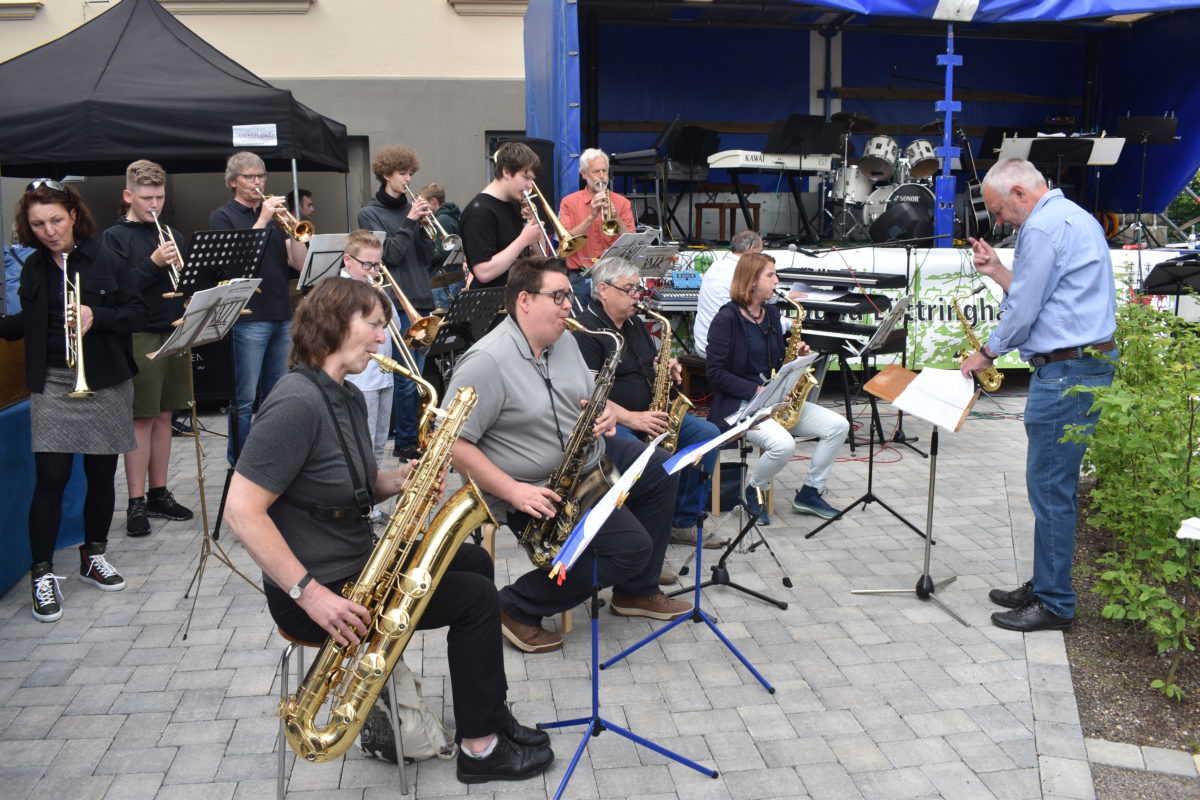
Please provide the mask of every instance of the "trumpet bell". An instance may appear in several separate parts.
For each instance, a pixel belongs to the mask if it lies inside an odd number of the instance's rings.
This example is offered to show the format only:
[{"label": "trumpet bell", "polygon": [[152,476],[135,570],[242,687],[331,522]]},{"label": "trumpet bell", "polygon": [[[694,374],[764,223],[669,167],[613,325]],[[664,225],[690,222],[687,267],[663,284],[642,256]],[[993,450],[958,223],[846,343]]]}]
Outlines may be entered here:
[{"label": "trumpet bell", "polygon": [[603,220],[601,227],[602,232],[607,235],[615,235],[619,230],[620,226],[618,221],[614,216]]},{"label": "trumpet bell", "polygon": [[442,250],[448,253],[461,248],[462,244],[460,235],[455,234],[449,234],[443,238],[440,246]]},{"label": "trumpet bell", "polygon": [[300,221],[294,227],[291,237],[303,243],[310,241],[315,233],[315,227],[310,221]]}]

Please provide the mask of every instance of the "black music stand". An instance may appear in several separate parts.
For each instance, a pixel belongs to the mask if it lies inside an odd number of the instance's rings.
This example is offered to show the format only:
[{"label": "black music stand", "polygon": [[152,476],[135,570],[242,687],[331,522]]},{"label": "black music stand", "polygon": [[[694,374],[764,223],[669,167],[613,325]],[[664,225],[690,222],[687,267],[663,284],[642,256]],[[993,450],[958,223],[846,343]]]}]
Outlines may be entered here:
[{"label": "black music stand", "polygon": [[439,328],[439,335],[427,350],[427,357],[464,350],[477,341],[498,324],[504,307],[504,287],[463,290],[450,306]]},{"label": "black music stand", "polygon": [[[197,292],[190,299],[182,319],[175,323],[176,329],[159,350],[147,356],[152,359],[174,356],[190,358],[191,348],[219,341],[227,336],[260,283],[259,278],[237,281]],[[217,533],[215,529],[210,532],[207,509],[206,484],[201,449],[195,397],[193,371],[189,368],[189,403],[193,429],[198,432],[193,436],[196,458],[202,522],[202,547],[197,566],[185,593],[186,599],[194,585],[197,590],[184,628],[183,639],[187,639],[199,594],[199,587],[208,558],[215,558],[257,590],[263,592],[260,586],[234,566],[229,556],[217,540]]]},{"label": "black music stand", "polygon": [[1146,294],[1175,295],[1176,296],[1174,314],[1179,315],[1179,297],[1188,291],[1200,292],[1200,255],[1184,255],[1158,264],[1148,273],[1141,288],[1141,293]]},{"label": "black music stand", "polygon": [[1036,165],[1054,165],[1054,181],[1060,188],[1063,183],[1063,169],[1073,167],[1084,171],[1090,162],[1094,143],[1091,139],[1069,138],[1052,138],[1042,137],[1034,140],[1030,145],[1028,161]]},{"label": "black music stand", "polygon": [[[1140,168],[1137,216],[1135,222],[1122,230],[1127,230],[1131,227],[1136,229],[1135,245],[1147,241],[1154,247],[1160,246],[1150,237],[1142,220],[1144,201],[1144,186],[1148,149],[1148,145],[1171,145],[1176,142],[1177,118],[1173,116],[1153,117],[1134,117],[1128,115],[1118,118],[1117,125],[1118,135],[1128,140],[1136,140],[1141,146],[1142,154]],[[1141,270],[1140,251],[1139,253],[1139,279]]]}]

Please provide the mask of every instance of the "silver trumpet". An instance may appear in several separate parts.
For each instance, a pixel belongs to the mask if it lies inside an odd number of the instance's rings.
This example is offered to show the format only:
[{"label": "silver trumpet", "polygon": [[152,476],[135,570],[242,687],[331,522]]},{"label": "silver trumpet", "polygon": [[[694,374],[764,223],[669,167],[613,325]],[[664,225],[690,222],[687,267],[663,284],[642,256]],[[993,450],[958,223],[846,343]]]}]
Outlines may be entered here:
[{"label": "silver trumpet", "polygon": [[95,394],[87,384],[84,365],[83,334],[81,327],[81,292],[79,275],[77,271],[73,280],[68,276],[68,254],[63,252],[63,265],[64,331],[66,360],[68,367],[76,371],[73,389],[64,396],[71,398],[82,398]]},{"label": "silver trumpet", "polygon": [[177,256],[175,261],[168,262],[167,266],[172,288],[171,293],[164,293],[162,297],[176,297],[181,296],[178,291],[180,276],[184,269],[183,259],[169,226],[165,228],[161,225],[155,212],[151,210],[151,214],[158,233],[159,247],[163,246],[169,241],[175,248]]},{"label": "silver trumpet", "polygon": [[[440,241],[440,248],[447,253],[461,248],[461,238],[456,234],[449,234],[437,219],[435,214],[431,213],[421,221],[421,227],[429,238],[435,242]],[[405,186],[406,191],[410,198],[411,202],[415,205],[418,199],[417,195],[412,192],[411,188]]]}]

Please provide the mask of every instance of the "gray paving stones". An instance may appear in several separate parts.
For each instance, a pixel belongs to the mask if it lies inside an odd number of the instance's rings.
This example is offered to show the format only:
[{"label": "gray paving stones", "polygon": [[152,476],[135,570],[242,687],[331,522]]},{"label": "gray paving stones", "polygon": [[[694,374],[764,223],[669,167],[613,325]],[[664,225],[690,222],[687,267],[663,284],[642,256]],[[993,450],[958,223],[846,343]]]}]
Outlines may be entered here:
[{"label": "gray paving stones", "polygon": [[[919,569],[921,541],[877,505],[853,512],[812,539],[802,538],[816,524],[781,505],[767,534],[796,587],[783,589],[781,572],[765,553],[736,553],[728,563],[735,580],[789,602],[786,612],[724,587],[705,589],[703,602],[724,633],[777,688],[769,694],[704,625],[682,625],[600,674],[601,715],[721,773],[716,781],[610,732],[588,741],[566,798],[984,798],[1091,798],[1089,761],[1195,776],[1196,765],[1189,755],[1087,740],[1080,734],[1062,637],[1056,633],[1023,636],[991,627],[987,588],[1016,585],[1029,570],[1032,522],[1022,490],[1024,437],[1019,420],[975,421],[943,445],[935,523],[934,577],[958,576],[939,596],[973,624],[965,629],[938,608],[908,595],[850,595],[852,587],[912,587]],[[103,594],[68,579],[64,619],[50,626],[29,618],[26,581],[0,598],[0,769],[5,798],[77,796],[131,800],[275,798],[277,664],[282,647],[261,595],[218,562],[208,561],[187,640],[181,638],[192,600],[182,597],[201,546],[195,523],[155,522],[153,536],[135,541],[123,535],[118,512],[109,554],[130,583],[124,592]],[[563,651],[535,657],[505,650],[510,699],[520,720],[534,722],[587,715],[591,700],[589,619],[579,608]],[[394,799],[395,766],[363,758],[354,748],[346,757],[322,764],[288,763],[290,798]],[[524,782],[465,787],[455,779],[453,762],[433,760],[409,767],[417,798],[520,798],[553,794],[583,733],[576,727],[552,732],[557,760],[545,776]],[[430,707],[451,725],[453,716],[444,633],[414,635],[404,659],[422,678]],[[923,527],[925,466],[916,456],[877,466],[876,492]],[[601,655],[605,659],[659,627],[656,623],[601,614]],[[865,463],[847,460],[836,467],[827,489],[834,501],[848,503],[865,488]],[[170,483],[180,500],[196,507],[194,453],[176,446]],[[497,539],[497,583],[529,569],[523,553],[504,531]],[[224,467],[224,441],[205,435],[210,510],[215,508]],[[257,579],[258,570],[231,534],[220,540],[236,567]],[[797,460],[780,475],[776,489],[785,501],[806,467]],[[985,442],[993,464],[981,475],[975,454]],[[672,547],[667,558],[678,567],[689,551]],[[713,527],[729,533],[732,515]],[[1000,398],[1016,412],[1021,399]]]}]

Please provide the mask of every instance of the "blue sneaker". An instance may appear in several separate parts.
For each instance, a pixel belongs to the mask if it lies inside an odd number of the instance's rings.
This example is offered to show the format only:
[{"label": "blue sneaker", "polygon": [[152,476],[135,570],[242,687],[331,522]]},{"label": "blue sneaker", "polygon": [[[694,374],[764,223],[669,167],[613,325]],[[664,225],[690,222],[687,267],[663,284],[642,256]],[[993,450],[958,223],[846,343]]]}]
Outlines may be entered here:
[{"label": "blue sneaker", "polygon": [[817,489],[805,484],[796,494],[792,504],[793,510],[799,513],[812,514],[827,520],[839,515],[839,510],[833,507],[824,500]]},{"label": "blue sneaker", "polygon": [[747,514],[751,516],[757,516],[756,523],[759,525],[770,525],[770,519],[763,502],[763,495],[761,489],[748,484],[744,496],[743,506]]}]

